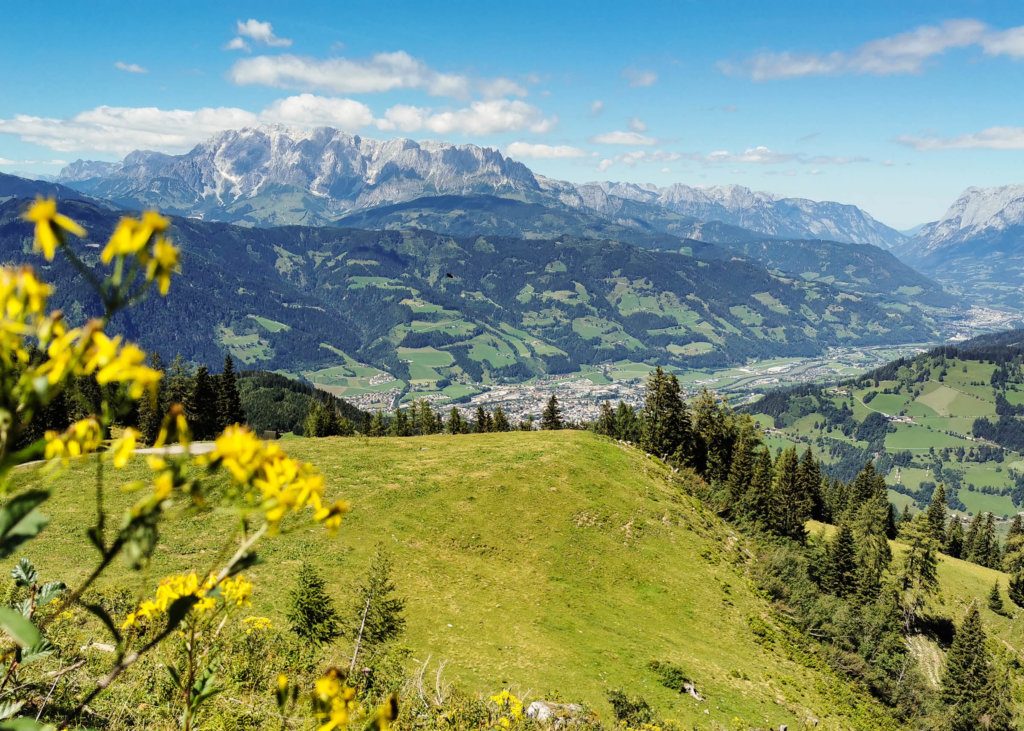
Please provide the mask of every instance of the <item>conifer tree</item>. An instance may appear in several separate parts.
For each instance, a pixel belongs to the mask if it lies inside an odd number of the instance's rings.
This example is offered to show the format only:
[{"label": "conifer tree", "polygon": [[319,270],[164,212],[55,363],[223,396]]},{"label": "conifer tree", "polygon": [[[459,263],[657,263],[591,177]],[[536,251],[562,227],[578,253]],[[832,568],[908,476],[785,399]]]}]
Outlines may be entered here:
[{"label": "conifer tree", "polygon": [[811,503],[804,491],[799,478],[799,462],[795,447],[790,447],[781,453],[775,465],[775,480],[772,493],[775,516],[774,523],[779,534],[802,542],[806,538],[805,523],[811,516]]},{"label": "conifer tree", "polygon": [[611,437],[615,437],[615,415],[608,401],[602,401],[599,410],[599,414],[597,419],[594,424],[594,430],[597,434]]},{"label": "conifer tree", "polygon": [[691,441],[689,416],[681,397],[681,392],[676,375],[666,375],[659,365],[648,379],[644,405],[640,418],[640,446],[646,451],[662,458],[677,457],[689,465],[689,455],[686,453]]},{"label": "conifer tree", "polygon": [[878,474],[873,463],[868,461],[850,485],[847,509],[854,514],[859,510],[860,506],[869,501],[880,497],[887,500],[887,489],[884,477]]},{"label": "conifer tree", "polygon": [[371,418],[368,430],[368,435],[372,437],[383,437],[387,432],[387,425],[382,412],[378,410],[374,412],[373,416]]},{"label": "conifer tree", "polygon": [[773,520],[773,493],[774,471],[773,463],[767,448],[761,448],[757,453],[749,487],[745,494],[741,503],[741,513],[747,521],[754,523],[764,530],[775,531],[776,526]]},{"label": "conifer tree", "polygon": [[726,484],[726,492],[728,501],[727,512],[734,516],[739,513],[744,497],[752,482],[756,459],[754,449],[756,445],[752,433],[742,432],[739,437],[733,450],[733,456]]},{"label": "conifer tree", "polygon": [[994,584],[988,596],[987,603],[990,610],[997,614],[1002,615],[1005,610],[1004,603],[1000,591],[999,581],[997,580]]},{"label": "conifer tree", "polygon": [[502,407],[500,405],[495,408],[493,419],[493,429],[497,432],[507,432],[511,430],[511,426],[505,413]]},{"label": "conifer tree", "polygon": [[[146,395],[139,404],[138,423],[139,430],[145,442],[152,445],[158,437],[164,416],[167,409],[165,377],[156,384],[155,393]],[[157,353],[150,355],[150,366],[158,371],[163,371],[162,361]],[[63,423],[60,427],[66,426]]]},{"label": "conifer tree", "polygon": [[891,561],[892,556],[886,533],[886,526],[888,514],[888,500],[876,496],[861,505],[855,514],[852,528],[857,549],[857,588],[860,595],[869,600],[877,598],[881,590],[882,578]]},{"label": "conifer tree", "polygon": [[937,556],[939,544],[932,532],[933,527],[927,514],[919,514],[900,535],[901,539],[907,546],[906,552],[902,555],[897,576],[900,594],[900,603],[904,613],[906,629],[908,633],[914,629],[919,615],[929,598],[936,594],[939,587],[937,571],[938,560]]},{"label": "conifer tree", "polygon": [[172,361],[170,368],[166,371],[166,402],[168,406],[175,403],[186,406],[190,396],[193,378],[190,367],[179,353]]},{"label": "conifer tree", "polygon": [[710,482],[722,483],[727,478],[732,459],[732,452],[736,437],[733,414],[705,387],[695,400],[690,409],[691,432],[690,465]]},{"label": "conifer tree", "polygon": [[304,422],[304,435],[308,437],[323,437],[336,436],[351,432],[351,424],[345,424],[333,406],[319,399],[314,399]]},{"label": "conifer tree", "polygon": [[822,483],[823,481],[820,466],[814,456],[811,448],[807,447],[800,459],[797,474],[797,481],[804,500],[809,507],[809,517],[821,520],[825,517]]},{"label": "conifer tree", "polygon": [[619,439],[632,443],[637,443],[640,438],[640,430],[637,416],[635,410],[623,401],[620,401],[616,408],[615,415],[615,436]]},{"label": "conifer tree", "polygon": [[563,423],[561,413],[561,408],[558,402],[556,395],[552,394],[548,400],[541,416],[541,430],[559,430],[563,428]]},{"label": "conifer tree", "polygon": [[453,435],[466,433],[467,429],[465,421],[457,408],[453,406],[450,411],[448,420],[446,426],[446,430],[448,433]]},{"label": "conifer tree", "polygon": [[983,726],[982,718],[990,712],[991,700],[992,671],[986,645],[986,638],[977,604],[972,604],[958,627],[947,655],[940,688],[940,698],[947,711],[950,731],[975,731]]},{"label": "conifer tree", "polygon": [[1013,603],[1019,607],[1024,608],[1024,573],[1019,572],[1011,575],[1008,584],[1008,596]]},{"label": "conifer tree", "polygon": [[316,644],[323,644],[329,642],[340,635],[340,620],[332,599],[326,590],[326,582],[310,564],[303,563],[298,574],[296,586],[290,593],[289,604],[286,616],[291,628],[299,637]]},{"label": "conifer tree", "polygon": [[534,419],[532,415],[528,415],[528,416],[520,421],[518,429],[521,431],[534,431]]},{"label": "conifer tree", "polygon": [[222,373],[217,380],[217,398],[218,424],[219,430],[234,424],[241,424],[245,422],[245,415],[242,406],[234,365],[232,358],[228,355],[225,359]]},{"label": "conifer tree", "polygon": [[216,434],[218,422],[217,395],[213,381],[206,366],[202,365],[197,368],[189,397],[185,404],[187,417],[195,439],[204,440],[213,438]]},{"label": "conifer tree", "polygon": [[977,563],[977,558],[979,550],[979,543],[983,542],[982,531],[984,521],[983,514],[977,514],[970,521],[963,544],[962,559]]},{"label": "conifer tree", "polygon": [[961,558],[963,554],[965,540],[962,523],[958,517],[954,517],[949,526],[945,539],[945,553],[950,556],[956,558]]},{"label": "conifer tree", "polygon": [[1014,538],[1019,537],[1024,538],[1024,521],[1021,514],[1019,513],[1014,515],[1007,533],[1007,542]]},{"label": "conifer tree", "polygon": [[828,562],[826,574],[826,587],[829,592],[840,597],[846,596],[855,589],[855,578],[857,566],[856,557],[856,548],[853,533],[848,524],[844,522],[839,527],[834,538],[828,545],[826,554]]},{"label": "conifer tree", "polygon": [[404,615],[405,599],[397,596],[397,589],[392,576],[392,560],[382,545],[378,545],[365,578],[359,587],[348,617],[349,633],[362,649],[370,650],[379,645],[397,638],[404,630],[406,622]]},{"label": "conifer tree", "polygon": [[905,504],[900,516],[898,530],[902,531],[905,526],[911,522],[912,518],[910,510],[910,503]]},{"label": "conifer tree", "polygon": [[485,433],[489,431],[489,416],[482,406],[478,406],[475,413],[474,428],[473,430],[477,433]]},{"label": "conifer tree", "polygon": [[939,484],[933,492],[932,497],[926,512],[928,524],[932,536],[939,545],[945,544],[946,528],[946,524],[948,518],[946,500],[946,492],[943,485]]}]

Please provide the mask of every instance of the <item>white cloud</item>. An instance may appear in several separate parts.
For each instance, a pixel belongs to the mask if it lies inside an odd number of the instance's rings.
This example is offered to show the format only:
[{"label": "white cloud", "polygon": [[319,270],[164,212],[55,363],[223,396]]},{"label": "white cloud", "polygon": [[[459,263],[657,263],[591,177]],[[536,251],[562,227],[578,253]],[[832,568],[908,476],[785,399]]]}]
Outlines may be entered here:
[{"label": "white cloud", "polygon": [[637,117],[632,117],[629,121],[628,125],[630,130],[634,132],[641,133],[646,132],[647,126],[644,121]]},{"label": "white cloud", "polygon": [[7,167],[27,165],[50,166],[62,166],[67,165],[67,161],[62,159],[38,160],[17,160],[0,157],[0,167]]},{"label": "white cloud", "polygon": [[598,165],[597,168],[600,172],[604,172],[610,168],[614,164],[614,160],[605,158],[601,160]]},{"label": "white cloud", "polygon": [[658,76],[655,72],[647,70],[642,70],[630,67],[623,70],[622,75],[629,83],[630,87],[649,87],[654,85],[658,81]]},{"label": "white cloud", "polygon": [[556,125],[557,117],[546,118],[539,109],[523,101],[502,99],[473,102],[468,108],[438,111],[428,108],[405,105],[396,105],[386,110],[383,119],[377,120],[376,124],[381,130],[408,132],[426,130],[442,135],[453,133],[474,134],[480,135],[504,132],[526,130],[536,133],[548,132]]},{"label": "white cloud", "polygon": [[674,162],[683,158],[683,154],[676,152],[661,150],[632,150],[610,158],[601,159],[597,169],[602,173],[614,165],[621,164],[631,168],[639,164]]},{"label": "white cloud", "polygon": [[528,94],[527,89],[522,85],[510,79],[502,77],[499,77],[494,79],[480,82],[479,89],[482,95],[488,98],[508,97],[512,96],[521,97],[526,97]]},{"label": "white cloud", "polygon": [[236,24],[236,31],[239,37],[244,38],[248,38],[256,43],[265,45],[271,47],[289,47],[293,44],[291,39],[279,37],[274,34],[272,25],[271,23],[250,18],[244,22],[239,20]]},{"label": "white cloud", "polygon": [[647,146],[655,145],[657,141],[655,138],[641,134],[635,131],[612,131],[594,136],[591,141],[597,144]]},{"label": "white cloud", "polygon": [[163,110],[154,107],[134,108],[101,106],[66,119],[22,115],[0,120],[0,134],[12,134],[27,142],[38,144],[57,151],[86,151],[123,154],[138,149],[155,149],[171,152],[185,151],[201,140],[220,131],[254,124],[259,121],[257,115],[238,108],[205,108],[194,110]]},{"label": "white cloud", "polygon": [[605,104],[603,100],[594,100],[590,106],[590,112],[591,116],[597,116],[601,114],[604,110]]},{"label": "white cloud", "polygon": [[950,149],[980,149],[1013,150],[1024,149],[1024,127],[1010,127],[1004,126],[988,128],[978,132],[951,137],[919,137],[906,135],[898,137],[897,141],[902,144],[923,151]]},{"label": "white cloud", "polygon": [[776,152],[765,146],[757,146],[735,154],[725,150],[714,151],[704,156],[703,161],[711,163],[736,163],[775,164],[793,161],[798,158],[795,154]]},{"label": "white cloud", "polygon": [[114,63],[115,69],[134,74],[144,74],[148,73],[148,70],[140,65],[133,63],[127,63],[119,60]]},{"label": "white cloud", "polygon": [[578,158],[586,156],[586,152],[580,148],[566,145],[555,146],[544,144],[538,144],[519,141],[508,144],[506,148],[506,154],[511,157],[516,158],[551,159]]},{"label": "white cloud", "polygon": [[719,63],[720,70],[731,75],[748,76],[755,81],[813,76],[847,74],[877,75],[916,74],[924,70],[927,61],[950,50],[975,46],[980,46],[987,55],[1024,56],[1024,25],[998,32],[976,19],[954,19],[935,25],[922,26],[907,32],[870,41],[848,52],[836,51],[825,53],[763,52],[739,63],[723,61]]},{"label": "white cloud", "polygon": [[982,48],[987,55],[1005,55],[1017,58],[1024,58],[1024,26],[1017,27],[991,33],[982,40]]},{"label": "white cloud", "polygon": [[289,125],[310,127],[319,126],[328,126],[348,130],[353,130],[368,126],[374,121],[374,116],[370,108],[362,103],[351,99],[322,97],[306,93],[277,100],[261,113],[261,119],[268,122],[276,122]]},{"label": "white cloud", "polygon": [[261,85],[282,88],[298,88],[306,90],[324,90],[336,93],[367,93],[384,92],[400,89],[419,89],[435,96],[466,97],[474,87],[486,96],[492,96],[499,92],[519,96],[526,95],[525,87],[508,79],[502,78],[474,82],[465,75],[444,73],[432,69],[427,64],[403,51],[376,54],[366,59],[351,59],[345,58],[317,59],[286,54],[277,56],[258,56],[237,61],[229,72],[229,77],[234,83],[242,85]]},{"label": "white cloud", "polygon": [[249,51],[250,49],[249,45],[240,37],[235,37],[228,42],[224,47],[225,50],[238,50]]}]

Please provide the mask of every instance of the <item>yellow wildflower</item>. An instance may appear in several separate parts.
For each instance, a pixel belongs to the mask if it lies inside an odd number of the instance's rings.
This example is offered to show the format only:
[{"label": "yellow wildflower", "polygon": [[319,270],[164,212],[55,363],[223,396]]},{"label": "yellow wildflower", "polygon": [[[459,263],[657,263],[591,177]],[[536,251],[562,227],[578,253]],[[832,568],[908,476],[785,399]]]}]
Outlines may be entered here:
[{"label": "yellow wildflower", "polygon": [[326,674],[315,681],[313,694],[317,720],[322,724],[318,727],[318,731],[331,731],[344,728],[348,725],[350,718],[358,712],[358,706],[355,695],[355,690],[342,682],[341,673],[335,668],[330,668]]},{"label": "yellow wildflower", "polygon": [[35,248],[42,251],[45,258],[50,261],[54,258],[57,247],[63,242],[63,230],[81,238],[86,235],[86,231],[76,222],[65,215],[58,213],[56,200],[52,198],[37,197],[36,201],[31,205],[23,216],[25,220],[35,223]]},{"label": "yellow wildflower", "polygon": [[522,701],[506,689],[489,699],[497,705],[500,711],[507,714],[512,720],[517,720],[522,717],[523,709]]},{"label": "yellow wildflower", "polygon": [[44,458],[48,460],[55,459],[61,459],[66,460],[96,451],[102,443],[102,429],[98,421],[93,416],[75,422],[66,430],[62,433],[54,431],[46,431],[45,440]]},{"label": "yellow wildflower", "polygon": [[[240,606],[247,601],[252,591],[252,584],[240,576],[226,579],[218,583],[216,575],[211,573],[201,581],[195,571],[187,574],[173,575],[161,580],[153,598],[142,601],[136,610],[127,616],[122,625],[123,629],[137,625],[140,619],[151,620],[166,613],[175,601],[183,597],[194,596],[197,600],[192,609],[199,614],[208,613],[218,608],[218,598],[223,599],[223,607]],[[221,593],[214,592],[219,586]],[[227,592],[233,599],[227,599]]]},{"label": "yellow wildflower", "polygon": [[156,281],[161,296],[166,296],[169,291],[171,274],[178,270],[180,253],[168,237],[158,236],[153,247],[152,257],[148,262],[146,272],[147,281]]},{"label": "yellow wildflower", "polygon": [[109,264],[116,256],[137,254],[146,244],[146,238],[139,241],[135,235],[139,225],[139,221],[130,217],[122,217],[119,221],[101,254],[101,261],[105,264]]},{"label": "yellow wildflower", "polygon": [[[250,634],[267,631],[272,628],[273,624],[269,618],[262,616],[249,616],[242,621],[245,628],[246,634]],[[278,677],[278,687],[282,690],[287,687],[287,677],[281,673]]]},{"label": "yellow wildflower", "polygon": [[134,452],[137,445],[138,439],[141,435],[136,429],[130,427],[125,429],[120,438],[114,441],[110,450],[111,457],[115,468],[120,469],[125,466]]}]

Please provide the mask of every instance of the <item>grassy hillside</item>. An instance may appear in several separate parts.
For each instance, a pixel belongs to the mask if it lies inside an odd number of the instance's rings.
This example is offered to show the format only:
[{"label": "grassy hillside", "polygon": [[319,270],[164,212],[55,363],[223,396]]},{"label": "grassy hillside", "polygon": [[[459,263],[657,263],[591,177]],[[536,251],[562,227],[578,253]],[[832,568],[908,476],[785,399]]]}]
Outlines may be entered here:
[{"label": "grassy hillside", "polygon": [[[813,717],[826,729],[896,728],[876,702],[831,673],[810,649],[801,645],[744,577],[744,541],[685,494],[666,467],[634,450],[588,433],[570,431],[370,440],[358,439],[288,440],[289,452],[318,464],[329,478],[329,493],[351,499],[355,509],[335,539],[304,527],[262,545],[263,555],[274,560],[251,571],[258,587],[253,609],[280,622],[292,577],[271,565],[297,567],[306,559],[320,568],[340,601],[348,601],[354,578],[363,572],[376,543],[383,542],[395,556],[396,582],[409,601],[406,641],[417,661],[447,662],[447,676],[468,690],[486,692],[509,686],[532,699],[559,696],[588,703],[607,719],[606,690],[619,687],[647,698],[661,715],[703,728],[799,727]],[[94,507],[81,493],[89,478],[81,467],[50,478],[26,470],[17,479],[26,482],[54,479],[56,491],[47,508],[54,525],[26,551],[46,576],[82,577],[92,553],[83,532],[66,526],[86,526]],[[213,562],[231,515],[216,512],[196,514],[177,522],[145,576],[120,573],[109,580],[139,588],[151,586],[163,573]],[[681,665],[707,700],[703,703],[662,687],[647,666],[654,659]],[[140,459],[127,471],[144,473]]]},{"label": "grassy hillside", "polygon": [[[778,443],[795,442],[812,445],[841,474],[849,478],[871,456],[882,454],[880,466],[887,474],[893,500],[901,508],[906,501],[921,506],[927,502],[936,483],[945,484],[951,506],[964,516],[990,511],[1002,519],[1019,511],[1024,497],[1024,455],[1009,441],[1001,444],[977,435],[976,420],[1013,425],[1019,424],[1019,416],[1005,413],[1024,401],[1024,382],[1013,355],[1004,369],[995,360],[965,349],[950,357],[935,351],[907,361],[899,361],[855,380],[834,386],[806,387],[793,392],[770,395],[752,407]],[[998,369],[1009,377],[993,379]],[[1000,400],[1011,406],[999,407]]]}]

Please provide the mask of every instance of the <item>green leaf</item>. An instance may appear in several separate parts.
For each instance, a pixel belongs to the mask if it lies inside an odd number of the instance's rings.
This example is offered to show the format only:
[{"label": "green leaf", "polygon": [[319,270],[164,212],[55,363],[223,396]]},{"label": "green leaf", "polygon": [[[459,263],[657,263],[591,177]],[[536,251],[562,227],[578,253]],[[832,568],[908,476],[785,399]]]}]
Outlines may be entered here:
[{"label": "green leaf", "polygon": [[35,583],[38,577],[38,574],[32,563],[26,558],[22,557],[14,568],[11,573],[12,577],[18,586],[28,587]]},{"label": "green leaf", "polygon": [[30,490],[13,497],[0,511],[0,559],[9,556],[18,546],[37,535],[48,524],[49,520],[35,509],[49,498],[49,493],[41,490]]},{"label": "green leaf", "polygon": [[198,602],[198,597],[191,594],[177,598],[170,606],[167,613],[167,623],[166,630],[169,632],[174,630],[184,619],[193,606]]},{"label": "green leaf", "polygon": [[50,602],[64,594],[67,590],[67,585],[63,582],[45,582],[39,589],[36,599],[37,606],[42,606]]},{"label": "green leaf", "polygon": [[5,701],[0,704],[0,720],[7,720],[14,716],[24,705],[25,701]]},{"label": "green leaf", "polygon": [[31,718],[24,717],[0,722],[0,731],[50,731],[56,728],[53,725],[42,723]]},{"label": "green leaf", "polygon": [[82,603],[85,609],[98,618],[104,625],[118,644],[120,644],[122,639],[118,626],[104,607],[100,604]]},{"label": "green leaf", "polygon": [[41,660],[51,655],[55,652],[55,648],[46,638],[42,638],[40,641],[31,647],[24,649],[21,654],[20,661],[22,665]]},{"label": "green leaf", "polygon": [[34,624],[18,611],[9,607],[0,607],[0,628],[22,648],[32,647],[40,641],[41,636]]}]

